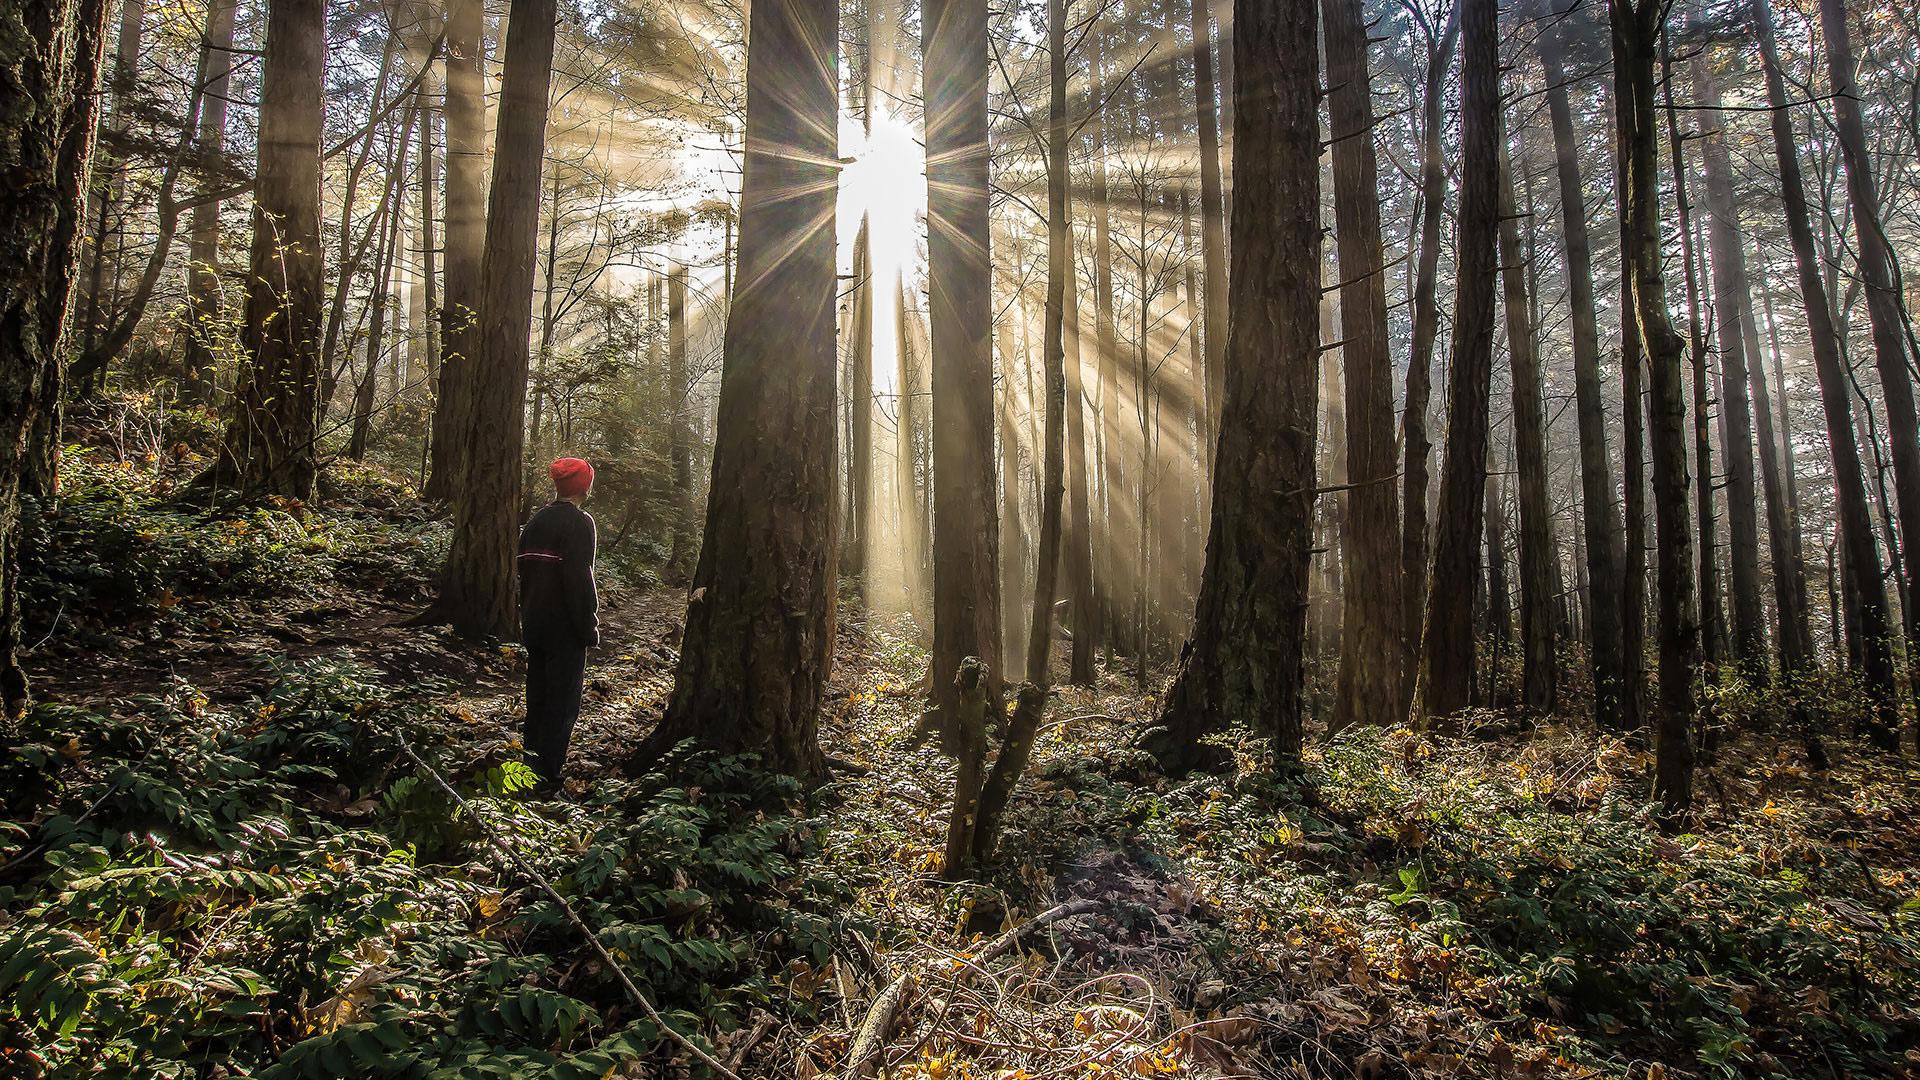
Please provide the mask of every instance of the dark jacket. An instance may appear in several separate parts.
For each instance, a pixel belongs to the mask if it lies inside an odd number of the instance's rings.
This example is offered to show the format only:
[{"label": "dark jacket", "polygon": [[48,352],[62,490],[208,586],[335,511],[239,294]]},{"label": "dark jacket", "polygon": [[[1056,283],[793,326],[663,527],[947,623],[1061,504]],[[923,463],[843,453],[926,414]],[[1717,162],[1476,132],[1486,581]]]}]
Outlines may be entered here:
[{"label": "dark jacket", "polygon": [[531,645],[587,647],[598,645],[597,598],[593,570],[596,546],[596,530],[593,518],[571,502],[559,500],[537,511],[521,531],[517,560],[521,590],[521,620],[523,641]]}]

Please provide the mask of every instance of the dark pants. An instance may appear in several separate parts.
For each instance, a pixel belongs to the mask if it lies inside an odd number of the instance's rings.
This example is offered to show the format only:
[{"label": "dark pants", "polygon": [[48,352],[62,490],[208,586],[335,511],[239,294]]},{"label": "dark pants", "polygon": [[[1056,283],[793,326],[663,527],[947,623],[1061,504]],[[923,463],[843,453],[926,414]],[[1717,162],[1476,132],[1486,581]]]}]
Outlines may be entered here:
[{"label": "dark pants", "polygon": [[559,646],[529,642],[527,646],[528,665],[526,695],[527,710],[522,744],[533,759],[534,769],[547,785],[558,785],[571,736],[580,711],[586,656],[586,648],[569,644]]}]

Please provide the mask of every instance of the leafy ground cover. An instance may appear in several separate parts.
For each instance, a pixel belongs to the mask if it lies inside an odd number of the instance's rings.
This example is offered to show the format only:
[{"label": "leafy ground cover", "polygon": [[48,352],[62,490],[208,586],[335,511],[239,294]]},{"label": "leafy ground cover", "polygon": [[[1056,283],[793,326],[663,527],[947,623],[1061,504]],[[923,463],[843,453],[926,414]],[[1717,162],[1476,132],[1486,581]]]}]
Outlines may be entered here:
[{"label": "leafy ground cover", "polygon": [[[623,970],[674,1029],[742,1077],[841,1077],[864,1045],[889,1075],[927,1080],[1167,1076],[1904,1076],[1920,1072],[1920,772],[1829,735],[1833,768],[1816,773],[1768,694],[1722,694],[1723,741],[1701,784],[1709,796],[1694,834],[1662,836],[1648,815],[1643,752],[1575,724],[1532,727],[1495,715],[1464,736],[1371,728],[1317,741],[1298,775],[1274,776],[1246,741],[1226,774],[1169,779],[1128,747],[1153,712],[1125,677],[1058,692],[996,865],[970,885],[941,881],[939,857],[952,765],[912,734],[925,674],[919,627],[846,607],[824,736],[837,777],[809,795],[736,761],[685,761],[673,781],[624,760],[655,720],[669,685],[681,598],[615,583],[565,801],[530,801],[517,755],[516,653],[397,625],[424,593],[443,530],[392,478],[335,468],[327,507],[211,508],[180,498],[190,460],[106,440],[71,450],[63,501],[40,512],[34,599],[46,696],[0,757],[0,1073],[28,1076],[693,1076],[714,1074],[659,1028],[620,983]],[[494,847],[498,840],[555,888],[617,963],[612,971],[555,901]],[[1073,900],[1079,907],[989,959],[987,942]]]}]

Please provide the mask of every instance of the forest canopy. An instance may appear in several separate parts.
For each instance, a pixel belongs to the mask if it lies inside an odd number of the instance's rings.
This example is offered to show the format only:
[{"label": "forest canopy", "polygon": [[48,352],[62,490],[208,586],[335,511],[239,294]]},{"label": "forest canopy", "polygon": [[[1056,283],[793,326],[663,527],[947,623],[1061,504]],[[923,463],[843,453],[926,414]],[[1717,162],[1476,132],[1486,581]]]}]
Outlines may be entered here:
[{"label": "forest canopy", "polygon": [[[8,0],[0,43],[0,1072],[24,1076],[1212,1077],[1915,1076],[1920,1062],[1920,350],[1904,268],[1920,259],[1920,14],[1893,0]],[[529,557],[567,565],[572,702],[552,749],[553,665]],[[564,518],[585,555],[542,538]]]}]

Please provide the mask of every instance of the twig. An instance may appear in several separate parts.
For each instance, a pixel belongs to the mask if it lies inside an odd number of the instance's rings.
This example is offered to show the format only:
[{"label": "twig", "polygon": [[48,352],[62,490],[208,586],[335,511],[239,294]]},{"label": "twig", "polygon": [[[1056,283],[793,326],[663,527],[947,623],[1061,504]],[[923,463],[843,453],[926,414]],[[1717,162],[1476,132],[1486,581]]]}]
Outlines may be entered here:
[{"label": "twig", "polygon": [[477,826],[493,848],[506,858],[517,870],[538,885],[560,908],[567,919],[583,936],[594,952],[617,976],[628,994],[641,1008],[648,1018],[673,1040],[727,1080],[741,1080],[737,1073],[669,1024],[568,902],[548,880],[521,858],[435,768],[424,761],[414,750],[402,731],[395,727],[394,733],[405,756],[433,780]]},{"label": "twig", "polygon": [[[883,1048],[886,1035],[902,1002],[917,982],[916,975],[910,970],[893,979],[875,1000],[860,1028],[848,1057],[847,1077],[851,1080],[863,1080],[871,1074]],[[965,962],[966,968],[953,981],[957,986],[970,971],[982,970],[986,964],[1010,951],[1029,933],[1063,919],[1091,912],[1102,906],[1099,900],[1084,898],[1056,905],[1003,934]]]}]

